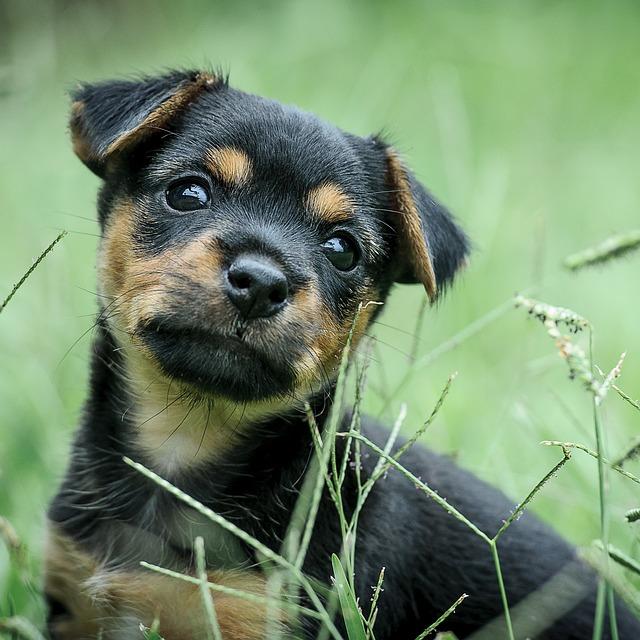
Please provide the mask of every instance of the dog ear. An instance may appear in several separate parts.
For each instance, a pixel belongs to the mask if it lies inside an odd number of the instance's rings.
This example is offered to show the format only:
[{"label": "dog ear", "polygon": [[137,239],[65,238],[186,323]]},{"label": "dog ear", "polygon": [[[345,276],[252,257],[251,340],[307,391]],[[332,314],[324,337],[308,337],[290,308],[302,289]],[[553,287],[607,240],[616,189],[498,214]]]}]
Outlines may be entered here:
[{"label": "dog ear", "polygon": [[463,230],[458,226],[449,212],[421,185],[413,174],[404,165],[394,150],[386,146],[386,189],[391,202],[390,208],[397,223],[398,242],[396,252],[398,269],[396,281],[402,283],[422,283],[431,301],[435,301],[440,291],[451,281],[458,270],[465,264],[469,249],[469,241]]},{"label": "dog ear", "polygon": [[73,100],[70,127],[74,150],[83,163],[99,176],[104,178],[109,160],[123,153],[155,132],[164,130],[173,118],[204,91],[216,85],[218,81],[213,74],[191,71],[175,71],[159,77],[146,77],[139,80],[119,80],[79,86],[71,95]]}]

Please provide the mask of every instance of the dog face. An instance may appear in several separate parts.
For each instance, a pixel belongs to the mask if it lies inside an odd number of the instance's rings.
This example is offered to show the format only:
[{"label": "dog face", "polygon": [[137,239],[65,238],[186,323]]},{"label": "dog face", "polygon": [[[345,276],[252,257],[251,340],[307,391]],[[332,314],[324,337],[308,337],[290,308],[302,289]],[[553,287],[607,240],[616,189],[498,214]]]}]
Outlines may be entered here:
[{"label": "dog face", "polygon": [[99,202],[102,239],[98,268],[104,314],[123,348],[166,376],[200,392],[244,403],[304,395],[318,390],[333,378],[355,317],[354,343],[363,335],[377,307],[366,303],[384,301],[393,282],[422,282],[432,300],[463,263],[467,250],[467,239],[451,218],[403,166],[394,151],[377,138],[363,139],[343,132],[302,111],[230,88],[225,81],[206,73],[175,72],[156,78],[81,86],[74,95],[71,129],[76,153],[104,182]]}]

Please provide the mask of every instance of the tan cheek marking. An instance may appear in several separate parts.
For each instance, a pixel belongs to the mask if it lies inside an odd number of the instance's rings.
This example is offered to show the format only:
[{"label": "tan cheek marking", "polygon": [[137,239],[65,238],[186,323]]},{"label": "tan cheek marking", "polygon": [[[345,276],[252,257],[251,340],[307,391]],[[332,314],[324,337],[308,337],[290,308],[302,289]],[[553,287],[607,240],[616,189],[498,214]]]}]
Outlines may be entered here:
[{"label": "tan cheek marking", "polygon": [[[309,286],[296,292],[293,303],[285,311],[288,315],[286,319],[288,323],[297,325],[302,333],[308,333],[308,337],[301,336],[306,343],[311,344],[321,327],[321,322],[320,316],[322,305],[317,289],[317,285],[314,283]],[[304,351],[294,366],[296,373],[296,386],[300,387],[316,379],[318,374],[318,360],[317,355],[310,346],[308,351]]]},{"label": "tan cheek marking", "polygon": [[[319,337],[313,347],[318,354],[325,366],[335,369],[339,366],[343,350],[354,322],[351,318],[341,324],[336,321],[328,310],[324,309],[322,313],[324,331]],[[369,324],[370,319],[374,309],[374,305],[367,305],[361,310],[354,328],[351,344],[351,349],[356,349]]]},{"label": "tan cheek marking", "polygon": [[201,286],[206,290],[211,302],[214,298],[222,296],[221,288],[215,286],[221,263],[221,258],[217,246],[210,235],[205,234],[193,240],[189,244],[167,250],[157,256],[140,258],[135,263],[131,273],[131,279],[134,288],[135,306],[132,319],[136,324],[147,320],[161,312],[175,296],[175,291],[192,284]]},{"label": "tan cheek marking", "polygon": [[134,221],[140,214],[129,200],[125,200],[115,205],[110,213],[108,222],[103,235],[98,258],[98,275],[101,294],[105,296],[105,317],[109,318],[121,330],[131,333],[136,329],[138,318],[136,307],[145,297],[160,295],[160,280],[157,274],[152,274],[149,267],[141,269],[140,260],[136,256],[134,244]]},{"label": "tan cheek marking", "polygon": [[[208,626],[198,586],[149,572],[135,571],[107,570],[54,525],[50,524],[45,556],[45,588],[47,593],[68,608],[72,615],[53,622],[55,637],[64,640],[98,637],[101,631],[123,633],[137,631],[140,623],[150,627],[156,616],[160,622],[160,633],[167,640],[182,640],[206,636]],[[266,605],[232,595],[212,592],[219,624],[225,640],[256,640],[264,638],[266,623]],[[252,571],[209,571],[208,582],[262,596],[266,595],[266,582],[262,574]],[[285,632],[286,615],[281,610],[277,616]]]},{"label": "tan cheek marking", "polygon": [[132,243],[133,223],[135,212],[132,203],[124,201],[114,207],[110,214],[109,220],[105,229],[99,250],[98,269],[99,278],[103,289],[103,293],[111,297],[116,297],[123,292],[134,256]]},{"label": "tan cheek marking", "polygon": [[[313,311],[311,317],[317,327],[317,335],[309,345],[309,355],[304,353],[297,367],[297,385],[303,387],[311,382],[323,381],[337,373],[345,346],[354,321],[351,317],[342,323],[337,321],[330,310],[324,306],[318,294],[314,292],[314,300]],[[354,329],[351,345],[352,350],[356,348],[369,325],[372,314],[375,309],[375,305],[366,303],[370,301],[376,301],[379,297],[376,291],[371,291],[364,298],[364,302]]]},{"label": "tan cheek marking", "polygon": [[203,284],[208,284],[212,281],[215,274],[219,271],[222,261],[218,246],[214,238],[208,233],[197,238],[193,241],[183,247],[167,252],[172,260],[174,261],[173,268],[186,275],[193,281]]},{"label": "tan cheek marking", "polygon": [[311,346],[312,351],[320,362],[327,374],[337,372],[341,350],[346,342],[346,335],[342,328],[327,308],[323,307],[320,313],[321,326],[319,335]]},{"label": "tan cheek marking", "polygon": [[98,270],[101,293],[106,296],[106,317],[111,318],[118,328],[131,334],[136,330],[139,321],[147,309],[161,308],[166,294],[166,279],[162,273],[167,271],[167,266],[156,259],[143,259],[136,255],[134,235],[135,219],[142,215],[130,201],[122,201],[115,206],[110,214],[110,219],[104,233],[98,259]]},{"label": "tan cheek marking", "polygon": [[99,257],[99,276],[102,293],[108,297],[109,313],[119,322],[120,328],[131,333],[135,331],[139,323],[160,312],[170,299],[172,290],[184,285],[185,278],[212,290],[212,285],[221,262],[221,257],[210,236],[205,235],[195,239],[185,246],[168,249],[159,255],[147,257],[136,254],[134,243],[134,220],[145,213],[136,210],[132,203],[125,200],[114,207],[110,215],[110,222],[105,230]]},{"label": "tan cheek marking", "polygon": [[252,164],[250,159],[245,152],[239,149],[231,147],[223,147],[209,150],[206,155],[206,162],[209,169],[214,176],[223,183],[234,186],[240,186],[246,183],[252,177]]},{"label": "tan cheek marking", "polygon": [[311,189],[307,195],[306,204],[311,213],[325,222],[334,223],[345,221],[351,218],[353,215],[354,204],[351,198],[345,194],[339,186],[333,183],[327,182]]},{"label": "tan cheek marking", "polygon": [[321,302],[316,282],[312,284],[296,292],[294,297],[293,306],[296,315],[305,321],[317,321],[317,315]]}]

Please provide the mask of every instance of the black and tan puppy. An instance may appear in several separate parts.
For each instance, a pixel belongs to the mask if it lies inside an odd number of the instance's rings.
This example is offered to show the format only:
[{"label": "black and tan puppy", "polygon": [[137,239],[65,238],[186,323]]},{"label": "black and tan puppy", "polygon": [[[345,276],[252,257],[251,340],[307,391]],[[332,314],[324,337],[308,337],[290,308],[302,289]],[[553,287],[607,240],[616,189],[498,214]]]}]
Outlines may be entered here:
[{"label": "black and tan puppy", "polygon": [[[422,282],[433,300],[465,261],[468,241],[446,210],[429,195],[383,140],[349,135],[302,111],[232,89],[224,80],[208,73],[174,72],[160,77],[83,86],[74,94],[71,128],[76,154],[103,182],[98,207],[102,236],[98,265],[100,310],[88,402],[73,448],[69,471],[49,511],[50,527],[46,560],[46,591],[50,604],[49,633],[58,639],[141,637],[139,627],[159,617],[161,634],[168,640],[207,637],[207,623],[196,586],[140,569],[141,559],[181,571],[193,572],[192,540],[204,536],[210,582],[263,595],[266,581],[249,546],[201,518],[123,462],[123,455],[140,461],[271,548],[279,551],[313,449],[302,406],[305,399],[315,408],[320,426],[327,415],[341,353],[360,303],[385,300],[394,282]],[[505,637],[497,580],[487,545],[393,471],[376,485],[361,516],[355,557],[358,595],[365,608],[381,567],[387,570],[376,628],[376,640],[412,640],[464,591],[471,596],[446,623],[461,639],[484,627],[484,638]],[[590,639],[597,580],[575,557],[574,550],[532,516],[525,516],[500,539],[502,566],[518,638]],[[416,447],[403,460],[407,466],[491,535],[513,507],[503,495],[434,453]],[[265,610],[259,599],[251,601],[215,592],[215,605],[224,640],[254,640],[265,637]],[[340,552],[341,539],[334,507],[325,495],[304,567],[308,576],[329,584],[331,552]],[[619,603],[618,623],[622,640],[640,639],[640,625]],[[368,305],[358,317],[353,338],[357,344],[380,306]],[[346,510],[354,508],[355,482],[349,467],[345,484]],[[385,439],[384,430],[366,420],[362,430],[378,443]],[[315,638],[317,630],[310,618],[302,637]],[[374,456],[364,459],[362,474],[371,474]]]}]

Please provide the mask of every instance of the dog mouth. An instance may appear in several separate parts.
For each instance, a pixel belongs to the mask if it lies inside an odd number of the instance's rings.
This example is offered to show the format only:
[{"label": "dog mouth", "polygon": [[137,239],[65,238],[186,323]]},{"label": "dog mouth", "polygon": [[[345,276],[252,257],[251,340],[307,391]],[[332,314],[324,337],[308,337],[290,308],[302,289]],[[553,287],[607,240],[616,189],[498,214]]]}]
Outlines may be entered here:
[{"label": "dog mouth", "polygon": [[137,333],[165,374],[182,381],[204,393],[225,397],[237,402],[259,401],[282,396],[291,392],[295,382],[295,374],[291,363],[296,357],[292,354],[287,354],[288,349],[266,349],[247,337],[246,332],[210,330],[160,318],[156,318],[144,324]]}]

